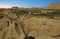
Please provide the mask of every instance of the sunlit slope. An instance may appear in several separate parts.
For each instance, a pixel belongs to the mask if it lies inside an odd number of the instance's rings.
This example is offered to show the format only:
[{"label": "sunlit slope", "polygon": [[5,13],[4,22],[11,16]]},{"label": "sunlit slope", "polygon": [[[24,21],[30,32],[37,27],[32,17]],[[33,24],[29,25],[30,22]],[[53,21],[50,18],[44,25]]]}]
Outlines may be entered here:
[{"label": "sunlit slope", "polygon": [[[55,19],[48,19],[44,17],[44,18],[39,17],[38,19],[37,17],[32,17],[30,19],[24,19],[24,23],[25,25],[24,26],[25,26],[26,30],[29,30],[30,29],[34,31],[29,32],[29,36],[34,36],[36,39],[57,39],[57,38],[51,38],[52,36],[57,36],[57,35],[60,35],[60,20],[55,20]],[[0,19],[0,23],[2,23],[1,25],[4,29],[3,31],[1,31],[1,35],[0,36],[1,37],[4,30],[7,30],[7,35],[6,38],[8,39],[8,38],[11,35],[13,38],[20,39],[20,38],[23,39],[24,38],[24,35],[19,25],[20,30],[21,30],[20,32],[21,32],[21,35],[18,34],[15,29],[15,26],[14,23],[10,24],[10,27],[7,28],[6,23],[4,23],[6,21],[7,18],[3,18],[3,20],[2,19]],[[24,16],[21,16],[21,18],[18,19],[19,22],[22,21],[23,18],[24,18]],[[4,22],[3,21],[4,20]],[[3,24],[5,24],[3,25]],[[58,38],[59,39],[59,38]]]},{"label": "sunlit slope", "polygon": [[[26,22],[26,26],[31,26],[29,28],[33,29],[37,29],[39,31],[37,32],[33,32],[33,31],[28,34],[36,37],[39,37],[50,37],[60,35],[60,20],[50,19],[44,18],[40,18],[32,17],[31,19],[27,20],[26,20],[25,24]],[[37,33],[39,33],[39,35],[37,36]],[[36,34],[36,35],[35,36],[35,34]]]}]

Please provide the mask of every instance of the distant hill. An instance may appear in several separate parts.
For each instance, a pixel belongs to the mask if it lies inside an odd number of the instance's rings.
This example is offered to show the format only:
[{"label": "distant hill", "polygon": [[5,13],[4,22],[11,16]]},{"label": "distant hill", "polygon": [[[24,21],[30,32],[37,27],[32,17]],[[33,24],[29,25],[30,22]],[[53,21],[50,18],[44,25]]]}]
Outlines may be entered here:
[{"label": "distant hill", "polygon": [[43,9],[60,9],[60,2],[56,3],[53,3]]}]

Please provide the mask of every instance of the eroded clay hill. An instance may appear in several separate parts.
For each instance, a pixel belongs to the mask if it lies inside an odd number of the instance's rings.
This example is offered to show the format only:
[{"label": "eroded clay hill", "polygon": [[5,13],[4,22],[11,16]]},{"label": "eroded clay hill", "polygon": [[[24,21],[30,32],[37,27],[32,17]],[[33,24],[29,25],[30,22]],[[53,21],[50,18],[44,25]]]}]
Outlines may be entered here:
[{"label": "eroded clay hill", "polygon": [[[15,10],[14,13],[12,9],[10,10],[8,9],[8,10],[4,10],[3,12],[0,12],[0,39],[24,39],[24,37],[25,35],[24,35],[24,32],[22,31],[23,28],[27,34],[28,33],[28,36],[32,36],[35,37],[35,39],[60,39],[60,16],[57,16],[56,13],[55,13],[56,16],[51,15],[51,18],[49,18],[50,16],[48,18],[48,15],[46,16],[46,14],[43,14],[41,17],[40,15],[38,16],[38,13],[37,16],[33,14],[26,14],[27,12],[24,11],[22,10],[22,11],[19,11],[19,10],[18,11]],[[55,5],[55,4],[53,4],[51,6]],[[43,15],[45,15],[44,17]],[[56,19],[54,17],[56,17]],[[21,25],[21,24],[23,24]],[[23,27],[22,26],[23,25]],[[58,4],[59,5],[59,4]],[[18,11],[19,11],[19,12]],[[23,13],[22,12],[23,12]],[[18,26],[18,27],[17,27]]]},{"label": "eroded clay hill", "polygon": [[[29,19],[25,19],[24,22],[25,25],[24,26],[26,28],[26,32],[28,32],[28,30],[33,30],[31,32],[29,32],[29,36],[34,36],[36,39],[59,39],[59,37],[56,38],[56,37],[53,37],[53,36],[57,36],[60,35],[60,20],[55,20],[55,19],[48,19],[44,17],[44,18],[41,18],[41,17],[37,18],[37,17],[33,17]],[[7,29],[7,36],[6,36],[6,39],[7,39],[8,36],[10,36],[10,34],[13,34],[11,35],[13,38],[20,39],[21,38],[21,39],[24,39],[24,35],[22,31],[21,28],[20,29],[21,31],[20,31],[21,32],[21,35],[17,34],[17,32],[15,31],[14,23],[10,24],[10,27],[5,29]],[[3,22],[3,24],[1,24],[1,21],[0,24],[3,26],[4,26],[4,29],[6,27],[6,24]],[[2,36],[4,30],[3,31],[0,30],[0,37]],[[23,15],[21,19],[24,17]],[[20,19],[17,20],[20,21]],[[3,25],[4,23],[5,25]],[[20,27],[20,26],[19,27]],[[12,32],[12,33],[11,32]],[[6,33],[5,34],[6,34]],[[4,37],[4,36],[3,37]]]}]

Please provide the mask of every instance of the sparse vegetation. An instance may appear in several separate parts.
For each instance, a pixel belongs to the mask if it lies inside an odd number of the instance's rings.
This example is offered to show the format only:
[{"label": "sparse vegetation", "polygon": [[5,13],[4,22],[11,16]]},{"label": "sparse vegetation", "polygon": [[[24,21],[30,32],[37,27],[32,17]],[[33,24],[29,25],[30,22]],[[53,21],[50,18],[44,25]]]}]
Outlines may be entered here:
[{"label": "sparse vegetation", "polygon": [[[7,9],[3,11],[0,13],[0,19],[2,19],[2,18],[7,18],[5,19],[6,20],[5,23],[7,23],[7,28],[11,27],[10,24],[13,24],[14,25],[14,28],[16,32],[19,34],[19,37],[21,34],[20,28],[21,28],[22,31],[23,31],[23,33],[24,33],[25,37],[24,39],[35,39],[34,37],[31,36],[28,36],[30,32],[32,32],[34,30],[39,33],[37,30],[37,29],[31,29],[29,24],[29,26],[26,26],[24,23],[25,21],[33,17],[49,17],[49,18],[54,19],[55,16],[57,17],[57,16],[60,16],[60,13],[55,11],[55,12],[42,13],[40,9],[37,8],[37,9],[35,9],[33,10],[31,9],[29,10],[29,8],[27,9],[25,8],[22,10],[19,8],[18,9]],[[6,30],[5,31],[3,31],[2,38],[1,39],[5,39],[8,32],[7,31],[9,31],[9,29]],[[13,37],[8,37],[12,39],[14,39],[17,38],[18,36],[14,38]],[[46,26],[46,22],[43,25]],[[50,30],[47,30],[47,31],[50,31]],[[31,14],[28,13],[30,12]],[[12,33],[12,30],[11,33]],[[9,35],[12,36],[12,35]],[[19,27],[21,27],[19,28]],[[25,29],[26,28],[26,29]],[[3,29],[2,29],[3,30]]]}]

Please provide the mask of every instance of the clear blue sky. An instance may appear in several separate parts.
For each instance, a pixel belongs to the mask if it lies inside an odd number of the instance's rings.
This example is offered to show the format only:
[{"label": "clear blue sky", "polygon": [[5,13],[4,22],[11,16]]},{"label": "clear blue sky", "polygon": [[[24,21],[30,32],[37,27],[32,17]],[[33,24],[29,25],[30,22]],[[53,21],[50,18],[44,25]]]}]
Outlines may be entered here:
[{"label": "clear blue sky", "polygon": [[52,3],[56,2],[60,2],[60,0],[0,0],[0,5],[6,5],[13,6],[17,6],[21,7],[19,6],[24,7],[42,7],[47,6]]}]

